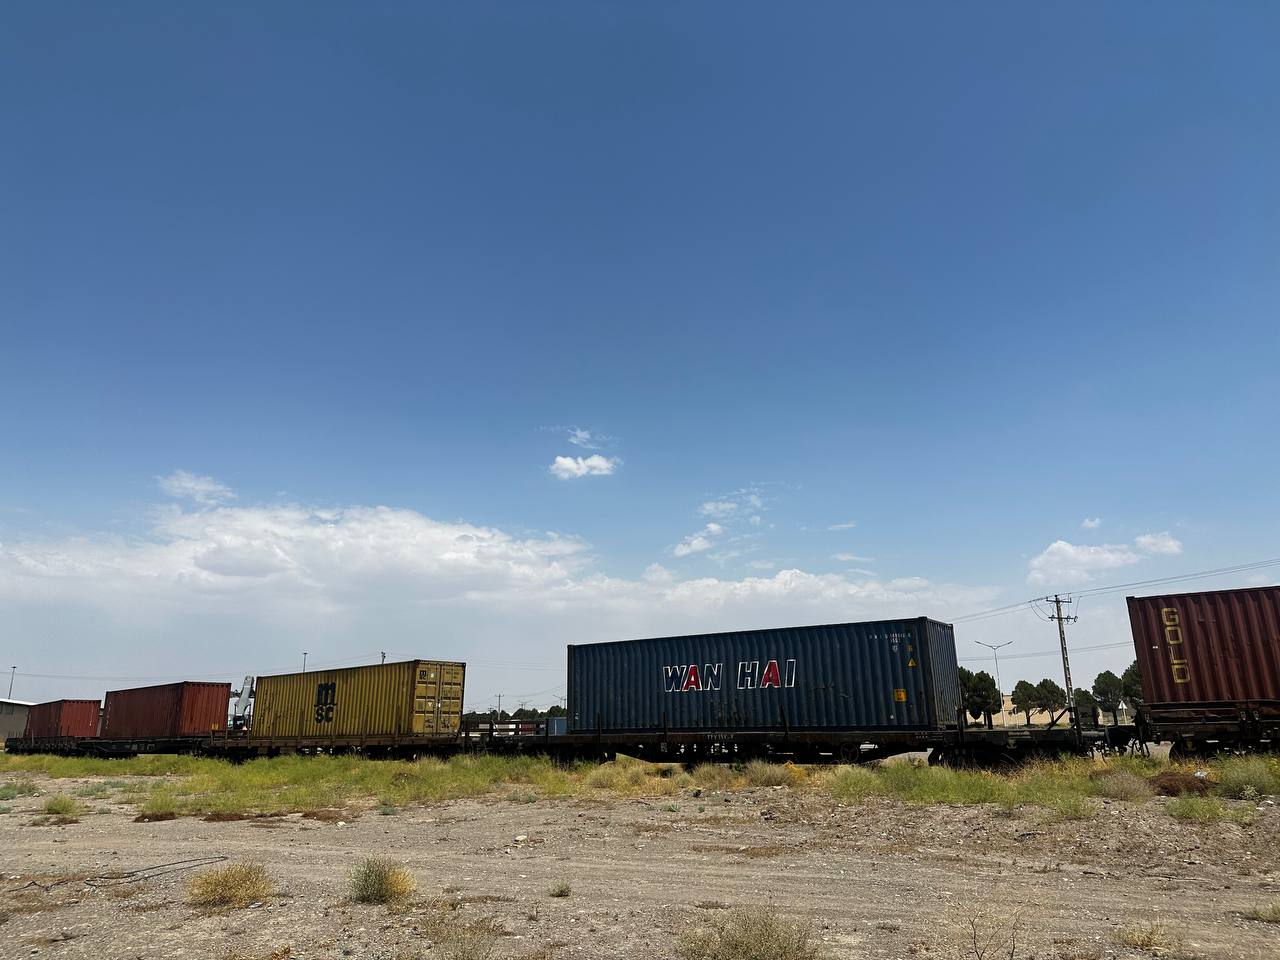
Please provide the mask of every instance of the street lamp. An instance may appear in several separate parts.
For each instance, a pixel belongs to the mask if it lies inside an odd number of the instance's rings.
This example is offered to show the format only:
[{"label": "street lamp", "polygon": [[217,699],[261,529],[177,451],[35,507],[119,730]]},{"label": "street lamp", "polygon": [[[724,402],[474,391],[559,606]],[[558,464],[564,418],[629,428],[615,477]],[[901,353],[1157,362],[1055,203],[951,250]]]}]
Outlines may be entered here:
[{"label": "street lamp", "polygon": [[16,665],[11,667],[11,677],[8,696],[11,700],[13,690],[14,678],[16,671]]},{"label": "street lamp", "polygon": [[998,661],[998,650],[1005,646],[1009,645],[1014,641],[1007,641],[1003,643],[994,645],[980,641],[973,641],[992,650],[995,662],[995,666],[997,689],[1000,702],[1000,710],[1002,722],[1002,726],[1007,727],[1007,717],[1004,704],[1004,697],[1001,685]]},{"label": "street lamp", "polygon": [[303,655],[302,672],[306,672],[306,668],[307,652],[304,650]]}]

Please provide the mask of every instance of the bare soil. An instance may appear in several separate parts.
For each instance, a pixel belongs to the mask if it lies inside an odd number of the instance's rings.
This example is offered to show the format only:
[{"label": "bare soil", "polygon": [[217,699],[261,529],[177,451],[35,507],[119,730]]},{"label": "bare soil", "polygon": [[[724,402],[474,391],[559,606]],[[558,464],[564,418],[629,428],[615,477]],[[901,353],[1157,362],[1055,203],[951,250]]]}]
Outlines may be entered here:
[{"label": "bare soil", "polygon": [[[340,957],[451,960],[450,946],[435,942],[441,923],[488,923],[499,931],[494,957],[673,958],[682,936],[738,907],[768,909],[807,920],[832,958],[974,957],[962,944],[968,918],[1020,914],[1020,956],[1077,960],[1153,955],[1121,944],[1122,931],[1154,928],[1165,957],[1280,959],[1280,926],[1246,919],[1243,912],[1280,898],[1280,806],[1239,804],[1254,815],[1250,824],[1187,825],[1167,816],[1161,799],[1139,803],[1100,801],[1091,820],[1056,821],[1040,810],[906,805],[885,799],[841,808],[827,798],[778,788],[616,801],[478,799],[380,814],[373,810],[253,818],[135,822],[136,809],[121,799],[90,800],[78,823],[42,824],[40,798],[19,798],[0,820],[0,957],[117,958]],[[189,858],[260,860],[279,884],[276,896],[247,909],[211,913],[186,905],[185,888],[191,870],[96,880]],[[347,879],[355,864],[371,855],[405,862],[417,879],[418,893],[410,903],[392,908],[348,903]],[[66,792],[93,780],[40,783],[45,792]],[[549,895],[561,880],[572,885],[569,896]]]}]

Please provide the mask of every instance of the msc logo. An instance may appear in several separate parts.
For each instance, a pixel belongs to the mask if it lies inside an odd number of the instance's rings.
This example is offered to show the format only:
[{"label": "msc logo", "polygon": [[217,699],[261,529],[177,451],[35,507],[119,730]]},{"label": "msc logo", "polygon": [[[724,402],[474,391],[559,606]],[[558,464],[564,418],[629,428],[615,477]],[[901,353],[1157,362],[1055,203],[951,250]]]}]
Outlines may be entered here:
[{"label": "msc logo", "polygon": [[[781,668],[778,659],[764,661],[763,669],[759,660],[739,662],[736,675],[737,690],[795,687],[796,679],[796,659],[783,660]],[[697,664],[673,665],[663,667],[666,693],[681,693],[695,691],[717,691],[721,689],[723,663],[705,664],[701,667]]]},{"label": "msc logo", "polygon": [[1180,622],[1180,615],[1177,608],[1162,608],[1161,615],[1173,682],[1177,684],[1190,682],[1188,662],[1183,649],[1184,640]]},{"label": "msc logo", "polygon": [[336,707],[336,682],[317,683],[314,719],[316,723],[328,723],[333,721]]}]

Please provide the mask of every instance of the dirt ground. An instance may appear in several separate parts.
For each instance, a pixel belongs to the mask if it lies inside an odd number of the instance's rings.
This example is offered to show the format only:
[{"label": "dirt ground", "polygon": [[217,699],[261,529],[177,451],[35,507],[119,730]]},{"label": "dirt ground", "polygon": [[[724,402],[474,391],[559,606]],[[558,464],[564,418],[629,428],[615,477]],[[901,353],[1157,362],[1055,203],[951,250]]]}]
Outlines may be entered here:
[{"label": "dirt ground", "polygon": [[[135,809],[118,796],[86,801],[94,811],[73,824],[38,825],[43,797],[20,797],[0,819],[0,956],[73,958],[252,957],[341,958],[451,960],[447,947],[435,950],[431,930],[442,913],[463,924],[489,917],[500,932],[494,956],[551,958],[672,957],[688,931],[716,922],[731,907],[772,910],[809,920],[830,957],[858,958],[975,957],[961,947],[967,918],[1021,914],[1020,956],[1065,959],[1151,956],[1118,942],[1121,931],[1156,926],[1168,957],[1280,959],[1280,926],[1243,918],[1242,912],[1280,898],[1280,806],[1261,804],[1249,824],[1186,825],[1169,818],[1158,800],[1137,805],[1100,801],[1098,815],[1085,821],[1053,821],[1041,810],[1006,811],[988,807],[916,807],[882,799],[843,808],[824,797],[766,788],[648,800],[467,800],[382,814],[372,809],[329,822],[296,815],[260,820],[134,822]],[[261,860],[278,883],[278,895],[247,909],[217,912],[197,910],[183,900],[190,870],[161,874],[133,883],[92,878],[188,859],[219,857]],[[347,880],[354,863],[370,855],[392,857],[410,866],[419,889],[410,905],[394,909],[348,903]],[[70,792],[93,781],[37,781],[45,793]],[[568,897],[551,897],[548,890],[562,880],[572,885]],[[46,890],[28,883],[78,876]]]}]

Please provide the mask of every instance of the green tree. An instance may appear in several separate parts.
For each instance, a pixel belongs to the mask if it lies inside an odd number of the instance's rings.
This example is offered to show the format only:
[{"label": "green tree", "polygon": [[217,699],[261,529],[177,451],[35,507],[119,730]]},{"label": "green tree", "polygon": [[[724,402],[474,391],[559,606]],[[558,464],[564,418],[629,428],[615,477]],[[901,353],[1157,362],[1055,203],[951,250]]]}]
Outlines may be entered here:
[{"label": "green tree", "polygon": [[545,711],[545,716],[549,718],[560,717],[566,716],[567,712],[565,707],[558,704],[554,704]]},{"label": "green tree", "polygon": [[1118,710],[1123,698],[1123,682],[1111,671],[1104,671],[1096,677],[1092,687],[1092,692],[1101,710],[1112,714],[1113,725],[1118,724]]},{"label": "green tree", "polygon": [[1053,727],[1067,710],[1067,696],[1065,690],[1050,678],[1044,678],[1035,687],[1036,696],[1035,703],[1037,708],[1046,711],[1050,718],[1049,727]]},{"label": "green tree", "polygon": [[1011,699],[1015,709],[1024,713],[1026,720],[1026,725],[1030,726],[1030,714],[1036,707],[1037,690],[1036,686],[1025,680],[1020,680],[1012,690]]},{"label": "green tree", "polygon": [[964,668],[960,668],[962,702],[965,710],[975,721],[985,717],[989,720],[991,714],[999,710],[1001,705],[1001,698],[994,678],[984,670],[974,673]]},{"label": "green tree", "polygon": [[1082,725],[1098,726],[1099,714],[1098,704],[1092,693],[1078,687],[1074,692],[1074,697],[1077,711]]},{"label": "green tree", "polygon": [[1122,695],[1124,702],[1132,708],[1143,704],[1142,675],[1136,660],[1123,672],[1121,677]]}]

